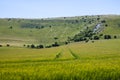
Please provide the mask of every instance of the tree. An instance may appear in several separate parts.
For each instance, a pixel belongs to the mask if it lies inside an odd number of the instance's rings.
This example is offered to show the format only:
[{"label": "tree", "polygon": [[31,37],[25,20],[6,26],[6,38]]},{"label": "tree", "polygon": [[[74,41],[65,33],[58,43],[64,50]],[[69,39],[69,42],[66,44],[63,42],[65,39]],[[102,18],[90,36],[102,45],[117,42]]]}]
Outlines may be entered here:
[{"label": "tree", "polygon": [[51,48],[53,46],[49,45],[44,48]]},{"label": "tree", "polygon": [[66,46],[68,43],[66,40],[65,42]]},{"label": "tree", "polygon": [[44,46],[42,45],[38,45],[37,48],[44,48]]},{"label": "tree", "polygon": [[91,42],[94,43],[94,41]]},{"label": "tree", "polygon": [[29,46],[31,45],[27,45],[27,48],[31,47]]},{"label": "tree", "polygon": [[10,26],[9,29],[12,29],[14,27]]},{"label": "tree", "polygon": [[99,40],[99,37],[98,36],[94,36],[94,40]]},{"label": "tree", "polygon": [[55,37],[53,38],[56,40],[59,38]]},{"label": "tree", "polygon": [[39,26],[36,26],[36,29],[39,29]]},{"label": "tree", "polygon": [[89,39],[86,39],[85,41],[86,43],[89,42]]},{"label": "tree", "polygon": [[11,45],[8,44],[5,46],[9,47]]},{"label": "tree", "polygon": [[66,17],[63,18],[66,19]]},{"label": "tree", "polygon": [[102,20],[101,23],[106,23],[106,21],[104,20]]},{"label": "tree", "polygon": [[106,28],[108,25],[109,24],[105,24]]},{"label": "tree", "polygon": [[77,23],[79,23],[79,21],[77,20],[74,21]]},{"label": "tree", "polygon": [[89,24],[93,23],[91,22],[93,21],[89,21]]},{"label": "tree", "polygon": [[27,45],[24,44],[23,46],[25,47]]},{"label": "tree", "polygon": [[103,34],[98,35],[101,36],[103,36]]},{"label": "tree", "polygon": [[7,20],[10,21],[12,19],[10,18]]},{"label": "tree", "polygon": [[100,19],[98,16],[97,20],[99,21]]},{"label": "tree", "polygon": [[104,35],[104,39],[111,39],[111,36],[109,35]]},{"label": "tree", "polygon": [[117,37],[115,34],[114,38],[116,39]]},{"label": "tree", "polygon": [[49,27],[51,28],[53,26],[50,25]]},{"label": "tree", "polygon": [[44,28],[44,26],[41,26],[41,28]]},{"label": "tree", "polygon": [[59,45],[56,41],[55,43],[51,45],[54,47],[60,46]]},{"label": "tree", "polygon": [[31,48],[35,48],[35,45],[33,44],[32,43]]},{"label": "tree", "polygon": [[1,48],[3,46],[1,45],[0,45]]}]

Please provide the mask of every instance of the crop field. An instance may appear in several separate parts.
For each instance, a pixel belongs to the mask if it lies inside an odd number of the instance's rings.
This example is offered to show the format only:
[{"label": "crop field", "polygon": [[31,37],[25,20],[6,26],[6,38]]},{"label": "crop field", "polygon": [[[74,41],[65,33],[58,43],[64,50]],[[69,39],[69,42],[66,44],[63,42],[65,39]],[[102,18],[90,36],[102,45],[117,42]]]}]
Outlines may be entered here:
[{"label": "crop field", "polygon": [[95,42],[89,41],[88,43],[82,42],[73,43],[66,45],[65,45],[58,47],[50,48],[38,49],[34,49],[15,47],[0,47],[0,80],[120,80],[120,39],[112,39],[110,40],[103,40],[93,41]]}]

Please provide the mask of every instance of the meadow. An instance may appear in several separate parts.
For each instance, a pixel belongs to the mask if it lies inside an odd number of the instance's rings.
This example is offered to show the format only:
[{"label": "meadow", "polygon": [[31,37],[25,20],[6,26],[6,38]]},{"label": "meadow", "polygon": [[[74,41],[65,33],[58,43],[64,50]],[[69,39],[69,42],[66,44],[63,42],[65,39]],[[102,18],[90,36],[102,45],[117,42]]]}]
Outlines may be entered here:
[{"label": "meadow", "polygon": [[[105,21],[106,22],[102,23],[103,30],[99,33],[97,34],[100,35],[100,34],[107,35],[111,35],[112,37],[116,35],[118,39],[119,37],[120,39],[120,23],[120,16],[118,15],[96,15],[94,16],[85,16],[67,17],[54,18],[38,19],[27,19],[9,18],[5,18],[1,19],[0,17],[0,44],[2,45],[6,45],[7,43],[11,45],[12,46],[20,46],[20,47],[24,45],[25,44],[40,44],[44,45],[44,46],[53,44],[54,42],[63,43],[67,41],[69,36],[69,38],[71,38],[75,37],[74,36],[82,31],[86,31],[85,30],[87,26],[92,31],[95,26],[103,21]],[[107,26],[107,27],[105,26],[106,24]],[[55,39],[56,38],[58,39]]]},{"label": "meadow", "polygon": [[70,43],[72,44],[65,45],[58,47],[50,48],[38,49],[34,49],[15,47],[0,47],[0,80],[120,80],[120,44],[120,39],[112,39],[108,40],[103,40],[93,41],[95,42],[89,41],[88,43],[82,42]]}]

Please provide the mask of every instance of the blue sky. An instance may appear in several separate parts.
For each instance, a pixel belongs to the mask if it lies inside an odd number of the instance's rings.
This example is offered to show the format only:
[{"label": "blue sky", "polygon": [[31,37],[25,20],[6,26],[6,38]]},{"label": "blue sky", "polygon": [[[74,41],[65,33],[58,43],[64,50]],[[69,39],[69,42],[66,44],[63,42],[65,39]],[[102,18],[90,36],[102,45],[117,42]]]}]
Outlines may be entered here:
[{"label": "blue sky", "polygon": [[0,0],[0,18],[41,18],[56,17],[73,16],[89,15],[93,15],[110,14],[120,14],[120,0]]}]

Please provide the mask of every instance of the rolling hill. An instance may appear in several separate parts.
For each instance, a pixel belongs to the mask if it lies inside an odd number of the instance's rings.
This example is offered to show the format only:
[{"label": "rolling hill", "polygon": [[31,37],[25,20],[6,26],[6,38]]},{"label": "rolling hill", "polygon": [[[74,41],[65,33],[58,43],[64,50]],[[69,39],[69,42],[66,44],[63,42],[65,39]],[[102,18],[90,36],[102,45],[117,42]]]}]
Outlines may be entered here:
[{"label": "rolling hill", "polygon": [[112,38],[115,34],[117,37],[118,38],[120,38],[120,16],[118,15],[97,15],[93,16],[85,16],[67,17],[50,18],[40,19],[26,19],[8,18],[0,19],[0,44],[4,45],[8,44],[16,46],[22,46],[25,44],[38,44],[49,45],[55,42],[59,42],[57,43],[62,44],[67,41],[68,41],[68,37],[69,38],[73,39],[75,35],[80,33],[81,32],[85,32],[87,28],[88,28],[93,31],[98,24],[102,24],[101,25],[102,28],[98,28],[98,32],[96,32],[96,35],[100,35],[101,34],[106,35],[108,34],[112,36]]}]

